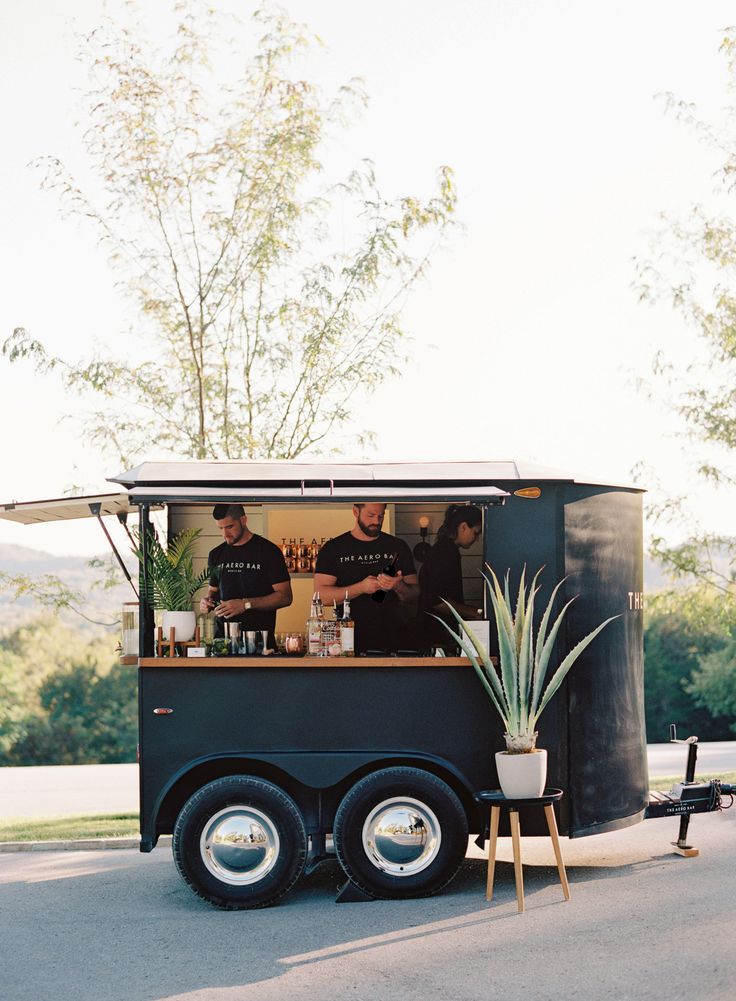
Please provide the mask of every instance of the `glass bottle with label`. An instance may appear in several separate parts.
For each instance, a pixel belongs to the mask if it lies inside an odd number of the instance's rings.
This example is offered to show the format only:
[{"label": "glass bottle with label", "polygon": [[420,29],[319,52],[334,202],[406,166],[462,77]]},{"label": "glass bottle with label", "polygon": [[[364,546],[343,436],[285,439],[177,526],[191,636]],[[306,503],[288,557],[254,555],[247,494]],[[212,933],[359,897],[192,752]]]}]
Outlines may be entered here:
[{"label": "glass bottle with label", "polygon": [[[397,573],[398,553],[395,553],[389,563],[380,572],[390,577],[395,577]],[[383,602],[386,596],[387,592],[382,590],[378,590],[371,595],[372,601],[379,603]]]},{"label": "glass bottle with label", "polygon": [[341,656],[354,657],[355,653],[354,637],[355,625],[350,612],[350,606],[348,597],[348,593],[346,590],[343,605],[342,616],[340,620],[340,636]]},{"label": "glass bottle with label", "polygon": [[316,592],[313,596],[310,608],[310,614],[307,623],[307,653],[311,656],[320,656],[322,645],[321,629],[322,625],[322,614],[321,602],[319,602],[319,596]]}]

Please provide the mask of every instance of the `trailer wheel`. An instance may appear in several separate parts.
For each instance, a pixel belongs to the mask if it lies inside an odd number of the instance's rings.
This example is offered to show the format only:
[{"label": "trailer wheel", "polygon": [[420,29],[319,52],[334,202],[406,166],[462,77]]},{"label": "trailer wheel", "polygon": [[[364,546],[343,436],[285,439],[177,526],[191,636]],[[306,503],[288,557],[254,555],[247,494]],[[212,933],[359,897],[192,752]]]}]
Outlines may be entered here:
[{"label": "trailer wheel", "polygon": [[212,781],[193,794],[183,807],[176,821],[172,839],[174,860],[182,877],[198,895],[215,905],[227,909],[242,909],[262,907],[272,904],[293,886],[306,866],[307,838],[302,817],[294,801],[276,785],[253,776],[229,776]]},{"label": "trailer wheel", "polygon": [[409,898],[430,895],[440,890],[455,876],[466,854],[468,835],[467,817],[459,798],[447,784],[433,774],[411,767],[397,766],[373,773],[360,780],[345,796],[336,813],[333,835],[339,861],[353,883],[374,896],[386,898]]}]

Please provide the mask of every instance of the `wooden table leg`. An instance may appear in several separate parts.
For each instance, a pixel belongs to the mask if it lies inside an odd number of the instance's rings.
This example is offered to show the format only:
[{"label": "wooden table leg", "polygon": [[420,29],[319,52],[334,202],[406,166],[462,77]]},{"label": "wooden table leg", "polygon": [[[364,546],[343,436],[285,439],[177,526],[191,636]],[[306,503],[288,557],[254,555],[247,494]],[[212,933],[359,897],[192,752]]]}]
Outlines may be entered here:
[{"label": "wooden table leg", "polygon": [[525,909],[524,902],[523,875],[520,847],[520,834],[519,815],[517,810],[511,808],[510,813],[510,819],[512,838],[516,888],[518,911],[522,913]]},{"label": "wooden table leg", "polygon": [[497,844],[497,840],[499,824],[500,810],[500,806],[491,806],[490,815],[490,830],[488,856],[486,899],[488,901],[492,900]]},{"label": "wooden table leg", "polygon": [[553,805],[551,803],[544,806],[545,813],[549,832],[552,842],[557,863],[558,870],[565,900],[570,900],[569,886],[560,847],[556,822]]}]

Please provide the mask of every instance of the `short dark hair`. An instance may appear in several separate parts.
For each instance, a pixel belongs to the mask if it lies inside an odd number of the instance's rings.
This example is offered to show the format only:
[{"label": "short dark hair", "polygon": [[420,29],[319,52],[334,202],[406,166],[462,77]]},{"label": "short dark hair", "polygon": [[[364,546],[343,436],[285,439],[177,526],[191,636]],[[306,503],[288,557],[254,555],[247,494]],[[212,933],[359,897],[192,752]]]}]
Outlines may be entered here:
[{"label": "short dark hair", "polygon": [[219,521],[229,517],[238,520],[245,516],[245,511],[242,504],[218,504],[213,509],[212,515],[214,520]]}]

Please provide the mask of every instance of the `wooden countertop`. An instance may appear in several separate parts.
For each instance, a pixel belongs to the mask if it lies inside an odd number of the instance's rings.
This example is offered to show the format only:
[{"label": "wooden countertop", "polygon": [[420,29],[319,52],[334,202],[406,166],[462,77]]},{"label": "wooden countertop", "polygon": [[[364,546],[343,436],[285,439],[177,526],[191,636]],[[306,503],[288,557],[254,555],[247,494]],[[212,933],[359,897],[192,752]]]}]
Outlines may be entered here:
[{"label": "wooden countertop", "polygon": [[220,657],[156,657],[139,659],[140,668],[155,667],[166,667],[179,668],[194,667],[198,668],[279,667],[298,667],[311,668],[334,667],[397,667],[410,666],[427,667],[470,666],[470,661],[464,657],[414,657],[410,656],[376,657],[327,657],[301,656],[272,656],[242,657],[238,656]]}]

